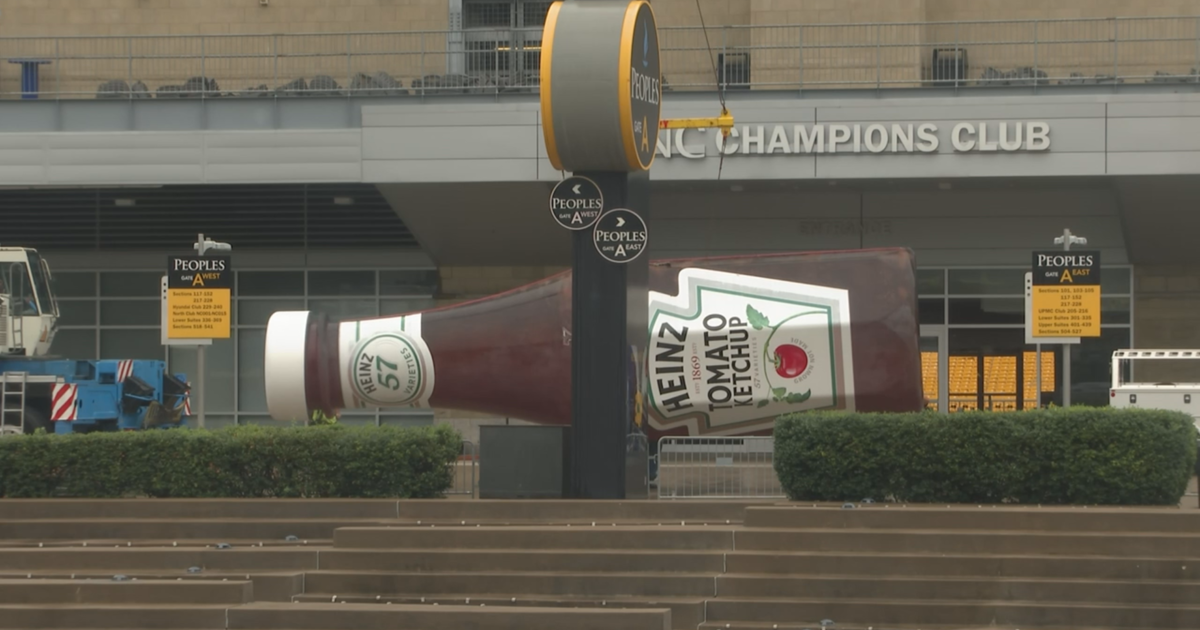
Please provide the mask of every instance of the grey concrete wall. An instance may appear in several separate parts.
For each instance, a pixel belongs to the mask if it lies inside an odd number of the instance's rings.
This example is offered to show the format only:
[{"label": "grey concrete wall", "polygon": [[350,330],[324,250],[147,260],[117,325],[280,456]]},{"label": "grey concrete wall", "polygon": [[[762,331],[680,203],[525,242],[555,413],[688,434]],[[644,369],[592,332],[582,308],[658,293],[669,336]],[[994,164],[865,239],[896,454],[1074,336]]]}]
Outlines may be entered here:
[{"label": "grey concrete wall", "polygon": [[[379,100],[319,99],[289,101],[220,99],[215,102],[98,101],[0,104],[0,184],[129,184],[335,181],[452,183],[553,181],[561,177],[545,158],[537,102],[532,98],[483,100],[465,99],[424,102],[418,99]],[[1000,91],[991,96],[918,96],[799,98],[792,94],[732,94],[729,103],[737,122],[736,150],[721,163],[714,131],[680,130],[664,136],[651,178],[660,181],[699,181],[720,178],[754,180],[1089,176],[1200,172],[1200,93],[1144,93],[1011,95]],[[811,132],[815,124],[831,135],[836,125],[866,133],[876,123],[888,131],[934,124],[939,145],[933,150],[894,150],[901,142],[873,154],[865,138],[838,146],[836,153],[794,150],[796,124]],[[952,140],[955,125],[987,126],[994,138],[1001,124],[1045,123],[1051,144],[1047,150],[985,151],[956,149]],[[680,93],[664,100],[664,117],[713,116],[718,110],[713,95]],[[746,138],[762,129],[763,141],[745,153]],[[771,146],[778,129],[786,140]]]}]

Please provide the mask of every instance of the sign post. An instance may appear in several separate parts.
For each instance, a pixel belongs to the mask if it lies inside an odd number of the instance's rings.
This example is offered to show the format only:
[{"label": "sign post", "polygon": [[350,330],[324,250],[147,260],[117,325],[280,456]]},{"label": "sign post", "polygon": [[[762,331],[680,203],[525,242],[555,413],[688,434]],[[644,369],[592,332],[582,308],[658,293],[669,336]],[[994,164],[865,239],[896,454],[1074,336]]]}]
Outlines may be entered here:
[{"label": "sign post", "polygon": [[215,339],[226,339],[230,338],[233,277],[233,271],[230,256],[207,256],[208,251],[231,251],[231,245],[206,239],[201,233],[193,247],[199,254],[193,255],[169,255],[163,290],[163,339],[165,345],[194,345],[197,350],[197,365],[195,407],[198,428],[205,428],[205,348]]},{"label": "sign post", "polygon": [[1037,407],[1041,406],[1042,378],[1041,344],[1061,344],[1063,348],[1064,405],[1069,404],[1070,379],[1068,345],[1079,344],[1082,337],[1099,337],[1101,333],[1101,256],[1098,250],[1071,250],[1073,244],[1087,245],[1087,239],[1072,234],[1068,228],[1061,236],[1055,238],[1055,243],[1063,246],[1062,250],[1034,251],[1032,257],[1032,272],[1026,275],[1026,342],[1036,344]]},{"label": "sign post", "polygon": [[[550,5],[543,32],[540,77],[541,116],[547,157],[555,169],[573,174],[551,193],[551,210],[558,224],[573,231],[571,493],[576,498],[626,499],[625,466],[628,434],[641,430],[635,410],[644,394],[638,365],[645,355],[649,272],[648,256],[643,256],[647,239],[646,219],[649,210],[648,171],[654,159],[660,125],[661,101],[660,51],[655,17],[648,0],[561,0]],[[575,216],[569,206],[582,204],[589,213]]]}]

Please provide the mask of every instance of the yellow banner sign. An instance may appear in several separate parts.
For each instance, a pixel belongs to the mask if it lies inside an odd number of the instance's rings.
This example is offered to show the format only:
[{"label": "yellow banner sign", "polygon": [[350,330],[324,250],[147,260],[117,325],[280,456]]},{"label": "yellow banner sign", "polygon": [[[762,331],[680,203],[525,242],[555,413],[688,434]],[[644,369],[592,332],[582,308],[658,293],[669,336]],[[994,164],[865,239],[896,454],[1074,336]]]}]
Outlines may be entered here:
[{"label": "yellow banner sign", "polygon": [[1101,333],[1101,293],[1099,285],[1040,285],[1032,287],[1033,337],[1098,337]]},{"label": "yellow banner sign", "polygon": [[184,289],[170,288],[168,292],[167,316],[167,335],[169,339],[226,339],[230,337],[231,315],[231,289]]}]

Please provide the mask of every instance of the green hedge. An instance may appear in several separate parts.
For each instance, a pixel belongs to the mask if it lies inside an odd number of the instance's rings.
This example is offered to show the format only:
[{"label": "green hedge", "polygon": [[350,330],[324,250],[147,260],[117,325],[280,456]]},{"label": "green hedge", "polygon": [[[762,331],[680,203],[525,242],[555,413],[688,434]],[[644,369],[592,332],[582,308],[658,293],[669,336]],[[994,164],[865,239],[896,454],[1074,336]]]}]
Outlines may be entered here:
[{"label": "green hedge", "polygon": [[137,496],[190,498],[321,497],[386,497],[425,498],[441,496],[452,485],[453,475],[449,465],[460,453],[460,435],[447,426],[413,428],[331,426],[279,427],[245,426],[216,431],[181,429],[75,435],[31,435],[0,438],[0,497],[114,497]]},{"label": "green hedge", "polygon": [[990,412],[886,414],[810,413],[781,417],[775,427],[775,468],[784,490],[792,500],[825,501],[859,501],[865,498],[911,502],[1127,505],[1177,505],[1182,498],[1197,461],[1197,432],[1190,416],[1178,412],[1100,408],[1061,408],[1018,412]]}]

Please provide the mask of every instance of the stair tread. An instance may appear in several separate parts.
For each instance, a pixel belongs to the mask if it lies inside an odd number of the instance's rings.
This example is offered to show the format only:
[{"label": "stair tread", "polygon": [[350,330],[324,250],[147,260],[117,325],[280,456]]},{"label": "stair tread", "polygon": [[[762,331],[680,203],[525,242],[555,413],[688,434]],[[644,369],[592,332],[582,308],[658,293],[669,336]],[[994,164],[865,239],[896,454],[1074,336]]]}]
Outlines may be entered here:
[{"label": "stair tread", "polygon": [[716,576],[720,579],[739,578],[781,580],[824,580],[857,581],[918,582],[951,582],[1026,583],[1101,584],[1112,584],[1127,585],[1142,584],[1160,586],[1175,585],[1200,586],[1200,577],[1194,580],[1110,578],[1094,578],[1022,576],[956,575],[917,575],[909,574],[887,575],[872,575],[821,573],[800,574],[756,573],[724,573]]},{"label": "stair tread", "polygon": [[262,571],[252,570],[207,570],[198,574],[184,574],[151,569],[143,570],[135,570],[114,569],[99,571],[25,571],[18,573],[0,573],[0,580],[16,582],[36,581],[40,583],[53,580],[74,581],[98,580],[109,581],[112,576],[118,574],[133,578],[139,583],[154,582],[170,582],[192,580],[209,580],[220,579],[232,582],[251,580],[255,577],[298,576],[304,574],[305,570],[291,570],[287,571],[271,570]]},{"label": "stair tread", "polygon": [[[702,622],[697,630],[719,629],[724,630],[729,627],[733,630],[821,630],[821,623],[815,619],[807,623],[790,622],[779,624],[771,622]],[[942,624],[887,624],[887,630],[1020,630],[1021,625],[980,625]],[[833,627],[837,630],[878,630],[874,624],[839,623]],[[1039,625],[1036,630],[1094,630],[1085,626]]]},{"label": "stair tread", "polygon": [[[997,559],[1009,559],[1020,560],[1031,559],[1044,560],[1048,559],[1047,555],[1030,553],[1008,554],[961,553],[937,553],[834,550],[830,551],[814,550],[751,550],[713,551],[709,553],[723,553],[728,556],[753,557],[859,557],[866,558],[875,557],[891,559],[914,558]],[[1148,556],[1119,556],[1095,554],[1053,555],[1053,561],[1088,560],[1110,561],[1115,560],[1136,562],[1141,561],[1200,562],[1200,557],[1192,558],[1174,556],[1169,558]]]},{"label": "stair tread", "polygon": [[818,604],[835,602],[839,604],[929,606],[979,607],[987,606],[1015,607],[1019,606],[1048,608],[1053,607],[1078,608],[1092,608],[1126,610],[1132,609],[1145,610],[1200,610],[1200,602],[1193,605],[1152,603],[1148,604],[1134,603],[1036,601],[1024,600],[988,600],[956,599],[952,600],[924,599],[871,598],[855,597],[846,598],[836,597],[802,598],[719,596],[707,599],[709,604],[733,603]]},{"label": "stair tread", "polygon": [[1147,530],[1093,531],[1029,529],[978,529],[944,528],[823,527],[743,527],[737,530],[739,534],[760,533],[780,533],[813,534],[840,533],[863,534],[963,536],[993,535],[1055,537],[1066,536],[1088,538],[1124,537],[1148,537],[1182,539],[1200,537],[1200,532],[1179,532]]},{"label": "stair tread", "polygon": [[297,541],[269,540],[258,538],[218,538],[139,539],[135,542],[126,538],[114,539],[97,539],[84,537],[76,539],[54,539],[48,540],[26,539],[9,539],[0,541],[0,552],[27,549],[118,549],[212,549],[217,543],[228,543],[235,548],[274,548],[307,549],[319,547],[333,548],[332,539],[301,539]]},{"label": "stair tread", "polygon": [[521,570],[469,571],[413,571],[336,569],[332,570],[321,569],[303,571],[307,574],[338,576],[359,575],[413,577],[471,576],[516,577],[528,576],[539,577],[599,577],[612,579],[635,577],[672,578],[678,577],[689,578],[705,577],[710,578],[721,574],[707,571],[688,572],[656,571],[652,572],[624,571],[525,571]]},{"label": "stair tread", "polygon": [[[496,593],[481,595],[470,595],[469,599],[485,601],[517,598],[518,602],[522,601],[535,602],[553,601],[576,602],[597,602],[604,601],[618,603],[642,603],[687,604],[702,605],[713,598],[700,596],[656,596],[634,595],[605,595],[601,596],[579,595],[537,595],[506,593]],[[394,593],[390,594],[364,593],[345,594],[321,593],[304,593],[294,596],[294,601],[307,602],[310,597],[332,598],[335,594],[339,599],[371,597],[378,595],[382,597],[400,597],[408,599],[447,600],[465,600],[467,595],[455,593],[427,594],[412,594]]]},{"label": "stair tread", "polygon": [[[165,579],[143,579],[124,581],[97,578],[57,579],[53,578],[21,579],[8,578],[0,576],[0,586],[5,586],[29,584],[50,585],[114,584],[133,585],[149,585],[178,584],[187,580]],[[244,579],[238,580],[224,580],[220,583],[237,584],[243,584],[249,581]]]}]

